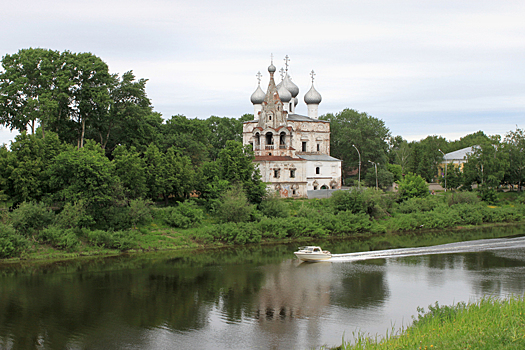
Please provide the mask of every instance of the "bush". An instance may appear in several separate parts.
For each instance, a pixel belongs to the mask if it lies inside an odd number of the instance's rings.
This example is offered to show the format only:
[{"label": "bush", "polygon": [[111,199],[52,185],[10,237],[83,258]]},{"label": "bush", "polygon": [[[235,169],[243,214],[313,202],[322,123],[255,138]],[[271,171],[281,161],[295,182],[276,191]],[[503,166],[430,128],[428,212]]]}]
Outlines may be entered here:
[{"label": "bush", "polygon": [[10,214],[12,225],[18,233],[28,237],[36,233],[46,227],[53,222],[54,217],[54,213],[42,203],[24,202],[15,210]]},{"label": "bush", "polygon": [[73,204],[67,202],[62,211],[55,216],[54,225],[57,227],[65,229],[71,229],[69,228],[79,229],[92,226],[94,222],[93,218],[87,213],[87,209],[83,201],[79,201]]},{"label": "bush", "polygon": [[80,245],[80,241],[75,233],[74,229],[66,229],[55,226],[50,226],[40,231],[38,238],[45,243],[49,243],[55,247],[59,249],[64,249],[69,251],[73,251]]},{"label": "bush", "polygon": [[429,192],[428,186],[423,178],[419,175],[414,174],[409,172],[402,180],[398,181],[398,189],[401,200],[405,200],[414,197],[424,197],[428,196]]},{"label": "bush", "polygon": [[0,223],[0,258],[9,258],[19,256],[29,245],[28,240],[23,236],[17,233],[13,227],[4,225]]},{"label": "bush", "polygon": [[218,224],[207,228],[204,234],[201,233],[201,236],[208,236],[213,238],[213,240],[228,243],[238,244],[257,243],[261,241],[262,234],[256,225],[256,223],[231,223]]},{"label": "bush", "polygon": [[128,214],[130,218],[131,225],[134,227],[138,225],[142,225],[150,223],[153,219],[152,214],[150,206],[154,203],[148,200],[139,199],[135,199],[130,201],[128,210]]},{"label": "bush", "polygon": [[229,189],[221,198],[221,202],[217,208],[215,215],[219,221],[224,223],[229,222],[246,222],[251,220],[254,214],[255,206],[249,203],[246,196],[242,190],[243,189]]},{"label": "bush", "polygon": [[180,202],[177,207],[158,208],[154,210],[155,216],[160,217],[162,221],[166,223],[168,226],[176,228],[184,228],[184,229],[196,226],[200,224],[204,218],[204,214],[203,210],[199,208],[195,202],[192,201]]},{"label": "bush", "polygon": [[274,193],[275,194],[267,194],[259,205],[259,209],[264,216],[274,218],[285,218],[289,216],[289,210],[286,204],[278,195]]},{"label": "bush", "polygon": [[364,213],[359,213],[355,214],[350,211],[340,212],[335,216],[335,220],[333,230],[332,228],[332,233],[336,235],[346,236],[350,234],[360,232],[369,231],[372,226],[372,222],[370,221],[370,217]]},{"label": "bush", "polygon": [[330,198],[330,202],[336,212],[344,212],[348,211],[354,213],[365,212],[364,204],[364,200],[363,191],[359,189],[353,188],[344,192],[343,190],[334,192]]},{"label": "bush", "polygon": [[435,196],[431,196],[424,198],[420,198],[416,197],[410,198],[405,201],[400,203],[397,209],[398,212],[406,214],[413,213],[422,212],[426,212],[434,210],[440,203],[440,199]]},{"label": "bush", "polygon": [[481,201],[477,194],[473,192],[468,192],[464,191],[466,192],[453,192],[447,195],[447,202],[449,206],[456,204],[464,203],[469,204],[475,204],[480,202]]},{"label": "bush", "polygon": [[86,235],[89,242],[97,246],[120,250],[122,251],[132,249],[137,247],[138,245],[136,241],[137,235],[134,231],[115,231],[117,232],[98,230],[91,231],[87,231]]}]

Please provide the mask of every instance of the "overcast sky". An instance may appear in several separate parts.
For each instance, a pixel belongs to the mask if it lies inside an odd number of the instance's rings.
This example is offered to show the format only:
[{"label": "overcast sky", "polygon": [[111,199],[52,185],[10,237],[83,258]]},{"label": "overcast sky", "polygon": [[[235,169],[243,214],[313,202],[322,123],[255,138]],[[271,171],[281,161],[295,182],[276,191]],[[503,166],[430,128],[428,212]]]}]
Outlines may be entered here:
[{"label": "overcast sky", "polygon": [[[212,1],[144,0],[120,1],[116,0],[64,1],[21,0],[3,2],[0,17],[0,55],[12,54],[23,48],[38,47],[62,51],[90,52],[105,60],[113,74],[133,70],[138,78],[148,78],[147,91],[155,110],[167,118],[179,113],[191,118],[206,118],[212,115],[234,117],[253,112],[250,96],[257,87],[256,72],[262,72],[262,88],[266,90],[269,78],[267,69],[272,52],[277,69],[284,65],[283,57],[289,54],[291,79],[300,88],[298,114],[308,114],[303,99],[311,84],[309,72],[315,70],[315,87],[323,98],[318,114],[336,113],[346,108],[356,109],[383,120],[393,135],[400,135],[409,140],[418,140],[430,135],[440,135],[452,141],[480,129],[490,136],[525,127],[525,1],[447,0],[382,1],[316,0],[261,1],[233,0]],[[0,144],[9,142],[14,136],[3,127],[0,131]]]}]

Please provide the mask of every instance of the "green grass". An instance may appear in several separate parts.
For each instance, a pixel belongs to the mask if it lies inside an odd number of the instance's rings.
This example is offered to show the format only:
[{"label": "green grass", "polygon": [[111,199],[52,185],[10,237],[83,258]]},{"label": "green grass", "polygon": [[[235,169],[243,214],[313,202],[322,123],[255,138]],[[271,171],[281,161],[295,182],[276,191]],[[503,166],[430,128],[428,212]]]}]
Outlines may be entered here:
[{"label": "green grass", "polygon": [[459,303],[453,306],[430,306],[426,312],[422,309],[418,309],[419,315],[408,328],[392,332],[383,337],[371,337],[361,333],[354,334],[354,342],[346,342],[336,349],[346,350],[403,349],[491,349],[525,349],[525,300],[523,296],[514,296],[504,299],[488,297],[474,303]]}]

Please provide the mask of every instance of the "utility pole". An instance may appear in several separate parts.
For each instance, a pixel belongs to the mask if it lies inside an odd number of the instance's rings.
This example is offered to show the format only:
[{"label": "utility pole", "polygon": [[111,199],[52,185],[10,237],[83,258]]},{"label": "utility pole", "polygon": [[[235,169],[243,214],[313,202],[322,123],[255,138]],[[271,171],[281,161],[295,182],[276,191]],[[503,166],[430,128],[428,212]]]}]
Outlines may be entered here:
[{"label": "utility pole", "polygon": [[377,165],[380,163],[376,163],[369,160],[369,162],[373,164],[375,168],[376,182],[376,192],[378,189],[378,182],[377,169]]},{"label": "utility pole", "polygon": [[446,156],[442,150],[440,149],[437,150],[442,153],[445,160],[445,193],[447,190],[447,160]]},{"label": "utility pole", "polygon": [[361,166],[361,158],[360,153],[356,146],[353,143],[352,145],[356,150],[358,153],[359,158],[359,162],[358,179],[358,188],[360,188],[360,184],[361,180],[360,182]]}]

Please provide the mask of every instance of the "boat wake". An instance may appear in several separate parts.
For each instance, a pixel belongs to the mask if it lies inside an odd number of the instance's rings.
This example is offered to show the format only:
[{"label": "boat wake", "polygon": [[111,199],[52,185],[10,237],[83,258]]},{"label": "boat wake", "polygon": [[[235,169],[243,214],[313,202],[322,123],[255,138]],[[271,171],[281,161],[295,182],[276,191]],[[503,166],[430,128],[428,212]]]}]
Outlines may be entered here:
[{"label": "boat wake", "polygon": [[357,261],[373,259],[381,259],[401,257],[416,256],[434,254],[447,254],[485,251],[502,249],[519,248],[525,248],[525,237],[488,239],[453,243],[435,246],[425,247],[382,250],[340,254],[332,254],[332,258],[327,261],[333,262],[342,262]]}]

